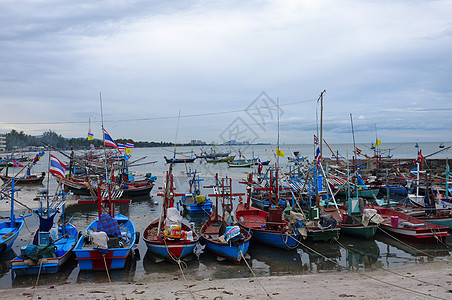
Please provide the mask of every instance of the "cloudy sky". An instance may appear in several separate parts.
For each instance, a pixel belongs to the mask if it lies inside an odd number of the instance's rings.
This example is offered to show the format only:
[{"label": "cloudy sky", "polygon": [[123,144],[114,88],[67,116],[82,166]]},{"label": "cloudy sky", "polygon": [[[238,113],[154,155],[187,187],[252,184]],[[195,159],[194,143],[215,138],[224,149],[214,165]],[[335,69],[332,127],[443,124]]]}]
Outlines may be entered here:
[{"label": "cloudy sky", "polygon": [[356,141],[363,143],[374,141],[376,132],[382,142],[427,141],[452,141],[452,1],[381,0],[219,1],[194,0],[190,1],[98,1],[2,0],[0,7],[0,131],[7,132],[13,129],[37,136],[50,129],[66,137],[86,137],[91,119],[91,128],[96,137],[101,137],[101,112],[100,99],[102,97],[104,126],[114,138],[131,138],[137,141],[167,141],[187,142],[193,139],[219,142],[230,139],[247,140],[255,142],[276,142],[279,114],[280,140],[286,143],[311,143],[320,121],[320,95],[323,90],[323,137],[330,143],[352,142],[350,114],[352,114]]}]

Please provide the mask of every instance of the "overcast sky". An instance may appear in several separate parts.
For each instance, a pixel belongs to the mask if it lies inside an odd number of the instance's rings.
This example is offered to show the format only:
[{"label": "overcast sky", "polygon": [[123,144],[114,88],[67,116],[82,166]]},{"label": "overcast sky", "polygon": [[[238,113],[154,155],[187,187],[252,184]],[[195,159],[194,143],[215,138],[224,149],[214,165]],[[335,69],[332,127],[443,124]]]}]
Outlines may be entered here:
[{"label": "overcast sky", "polygon": [[96,138],[101,138],[101,117],[100,92],[102,97],[104,126],[113,138],[131,138],[137,141],[154,141],[187,142],[193,139],[220,142],[231,139],[276,143],[279,105],[280,141],[287,143],[311,143],[319,125],[320,109],[319,96],[323,90],[323,137],[330,143],[352,142],[350,114],[352,114],[356,141],[362,143],[374,142],[376,133],[382,142],[452,141],[452,1],[405,0],[257,1],[76,1],[10,1],[0,1],[0,131],[7,132],[13,129],[37,136],[50,129],[66,137],[86,137],[91,119],[91,128]]}]

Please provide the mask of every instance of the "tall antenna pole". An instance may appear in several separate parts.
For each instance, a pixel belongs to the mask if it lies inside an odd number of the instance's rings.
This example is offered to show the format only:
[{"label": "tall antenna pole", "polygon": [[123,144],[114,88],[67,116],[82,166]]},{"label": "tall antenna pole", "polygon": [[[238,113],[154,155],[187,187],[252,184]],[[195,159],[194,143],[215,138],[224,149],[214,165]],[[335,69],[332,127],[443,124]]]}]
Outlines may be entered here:
[{"label": "tall antenna pole", "polygon": [[[107,162],[107,156],[105,144],[105,133],[103,119],[103,112],[102,99],[101,92],[99,92],[100,99],[101,117],[102,135],[103,139],[104,157],[104,164],[106,177],[105,177],[107,189],[107,197],[110,197],[110,189],[108,173]],[[97,196],[102,197],[101,194],[101,192],[99,190],[100,195]],[[100,216],[101,212],[99,211],[98,213],[100,218]],[[100,182],[98,182],[98,185],[100,185]],[[110,210],[110,214],[112,213]]]},{"label": "tall antenna pole", "polygon": [[355,157],[356,155],[356,147],[355,142],[354,129],[353,125],[352,114],[350,113],[351,126],[352,130],[353,142],[353,148],[354,146],[353,151]]},{"label": "tall antenna pole", "polygon": [[326,91],[327,90],[323,90],[320,95],[318,101],[317,99],[317,103],[320,99],[321,108],[320,106],[320,130],[319,141],[320,157],[323,157],[322,149],[323,133],[322,135],[323,127],[323,95]]},{"label": "tall antenna pole", "polygon": [[277,160],[277,169],[279,166],[279,157],[280,145],[279,147],[280,139],[279,129],[280,123],[279,125],[280,120],[279,109],[279,96],[277,99],[277,117],[278,115],[277,122],[277,149],[278,155],[276,156]]},{"label": "tall antenna pole", "polygon": [[175,158],[177,146],[176,145],[177,141],[178,133],[180,118],[181,110],[179,109],[178,121],[177,124],[176,133],[174,145],[175,146],[174,151],[174,155],[173,157]]}]

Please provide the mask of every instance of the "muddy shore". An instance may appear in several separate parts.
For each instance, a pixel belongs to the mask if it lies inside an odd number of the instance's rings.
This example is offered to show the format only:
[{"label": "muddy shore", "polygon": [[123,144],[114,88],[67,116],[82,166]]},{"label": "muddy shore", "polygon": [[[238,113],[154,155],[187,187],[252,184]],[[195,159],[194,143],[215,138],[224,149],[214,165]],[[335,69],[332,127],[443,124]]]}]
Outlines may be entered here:
[{"label": "muddy shore", "polygon": [[158,276],[145,282],[115,283],[90,283],[51,285],[46,285],[35,287],[5,289],[1,291],[3,299],[153,299],[452,299],[452,265],[447,262],[432,262],[401,269],[388,271],[382,270],[359,272],[349,272],[267,277],[234,279],[185,281],[182,276],[174,277]]}]

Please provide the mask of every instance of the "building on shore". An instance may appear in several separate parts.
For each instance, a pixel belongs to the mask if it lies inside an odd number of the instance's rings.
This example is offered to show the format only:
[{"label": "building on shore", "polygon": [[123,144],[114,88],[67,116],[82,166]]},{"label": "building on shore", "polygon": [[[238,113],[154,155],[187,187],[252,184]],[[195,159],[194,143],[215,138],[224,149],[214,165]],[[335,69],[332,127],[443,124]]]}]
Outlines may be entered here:
[{"label": "building on shore", "polygon": [[6,134],[4,133],[0,133],[0,152],[5,152],[6,150]]}]

